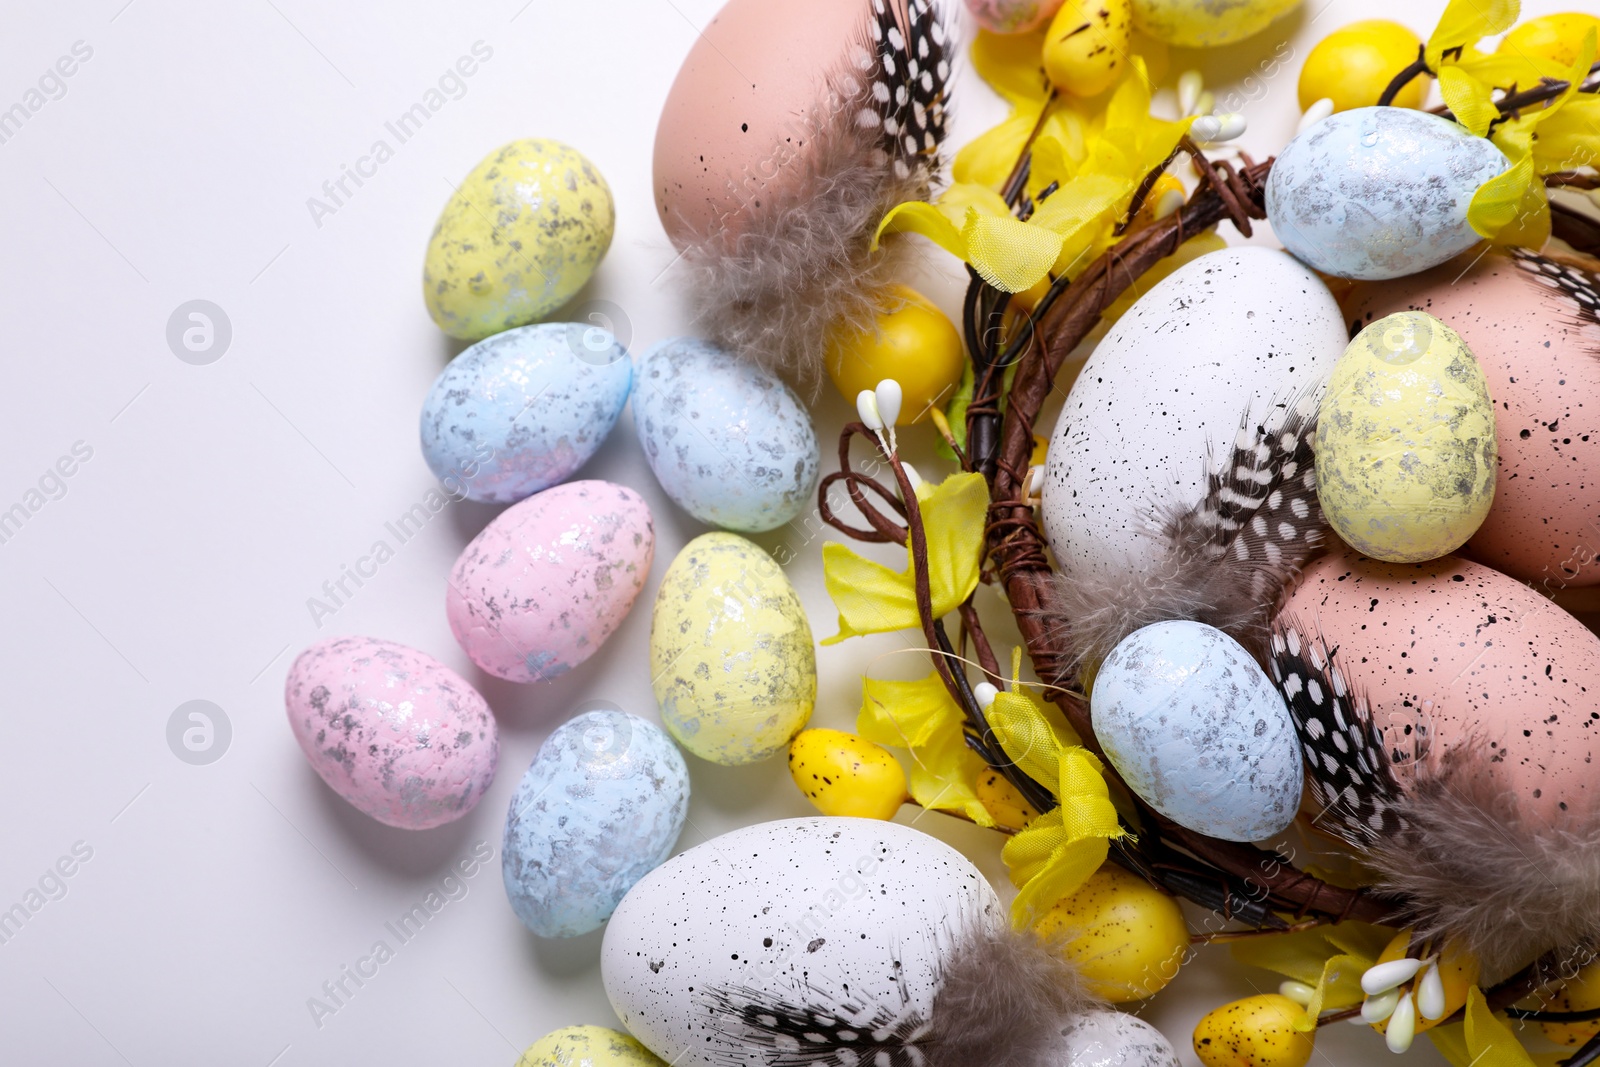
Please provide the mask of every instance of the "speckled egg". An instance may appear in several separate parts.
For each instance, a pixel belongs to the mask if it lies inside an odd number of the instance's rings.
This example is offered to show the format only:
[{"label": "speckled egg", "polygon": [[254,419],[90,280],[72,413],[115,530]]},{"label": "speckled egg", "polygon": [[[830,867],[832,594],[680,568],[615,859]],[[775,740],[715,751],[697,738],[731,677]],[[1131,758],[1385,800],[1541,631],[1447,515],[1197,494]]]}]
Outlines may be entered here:
[{"label": "speckled egg", "polygon": [[1355,329],[1406,307],[1425,310],[1450,325],[1472,349],[1495,403],[1498,463],[1493,506],[1466,549],[1473,558],[1546,590],[1600,585],[1600,350],[1600,297],[1595,276],[1523,250],[1510,253],[1473,251],[1426,273],[1378,285],[1359,283],[1343,300]]},{"label": "speckled egg", "polygon": [[1482,523],[1494,498],[1497,451],[1494,408],[1483,372],[1460,336],[1427,312],[1407,310],[1376,319],[1353,339],[1332,373],[1319,412],[1315,441],[1317,491],[1325,517],[1340,538],[1366,556],[1394,562],[1418,562],[1446,555],[1463,545]]},{"label": "speckled egg", "polygon": [[1167,547],[1163,526],[1173,513],[1200,504],[1212,476],[1228,469],[1237,439],[1280,426],[1292,405],[1314,404],[1324,381],[1349,340],[1335,298],[1313,273],[1281,251],[1239,246],[1202,255],[1155,284],[1122,316],[1095,348],[1072,387],[1055,426],[1046,461],[1042,514],[1054,556],[1063,571],[1109,582],[1154,562]]},{"label": "speckled egg", "polygon": [[1291,714],[1271,680],[1244,648],[1222,631],[1201,623],[1182,620],[1154,624],[1133,632],[1111,651],[1092,680],[1091,711],[1097,740],[1127,786],[1162,814],[1189,829],[1228,841],[1261,841],[1281,832],[1293,821],[1301,796],[1302,779],[1300,746]]},{"label": "speckled egg", "polygon": [[434,475],[455,494],[478,502],[512,503],[568,479],[594,454],[611,430],[627,400],[632,380],[632,365],[627,352],[608,331],[581,323],[547,323],[518,328],[484,339],[457,356],[437,378],[424,403],[420,422],[423,457]]},{"label": "speckled egg", "polygon": [[452,337],[472,341],[540,319],[571,299],[590,278],[609,247],[614,231],[614,208],[610,188],[594,165],[574,148],[549,139],[523,139],[506,144],[486,157],[458,186],[440,215],[427,248],[423,284],[425,304],[436,325]]},{"label": "speckled egg", "polygon": [[665,1067],[664,1063],[628,1034],[600,1026],[580,1025],[562,1028],[544,1036],[523,1052],[515,1067]]},{"label": "speckled egg", "polygon": [[1323,273],[1355,279],[1390,279],[1432,268],[1480,242],[1467,220],[1467,210],[1478,187],[1507,168],[1508,160],[1494,144],[1450,120],[1408,108],[1373,106],[1335,113],[1301,132],[1279,153],[1268,178],[1264,203],[1275,234],[1289,252]]},{"label": "speckled egg", "polygon": [[940,983],[940,959],[955,937],[980,924],[993,928],[1006,922],[1003,908],[980,872],[956,850],[913,828],[874,820],[816,817],[750,825],[687,850],[653,870],[626,896],[607,926],[601,953],[601,976],[611,1005],[628,1029],[658,1056],[684,1067],[768,1064],[777,1055],[771,1038],[746,1024],[743,1008],[781,1001],[870,1016],[874,1008],[884,1013],[874,1028],[914,1027],[928,1015]]},{"label": "speckled egg", "polygon": [[1079,1015],[1064,1033],[1064,1047],[1060,1067],[1179,1067],[1179,1060],[1171,1044],[1155,1027],[1132,1015],[1114,1011],[1091,1011]]},{"label": "speckled egg", "polygon": [[1020,34],[1036,29],[1046,24],[1062,5],[1062,0],[966,0],[966,7],[980,27],[991,32],[1003,34]]},{"label": "speckled egg", "polygon": [[597,708],[578,715],[548,736],[510,801],[502,852],[504,885],[513,910],[529,929],[543,938],[574,937],[601,927],[630,888],[670,854],[685,822],[690,790],[688,771],[678,749],[658,726],[613,708]]},{"label": "speckled egg", "polygon": [[806,408],[781,379],[705,340],[678,338],[659,343],[640,359],[632,407],[637,435],[658,481],[674,502],[704,523],[742,532],[760,532],[782,526],[813,503],[820,470],[819,445]]},{"label": "speckled egg", "polygon": [[684,547],[663,576],[653,611],[650,645],[652,686],[667,730],[688,752],[717,764],[736,765],[763,760],[783,750],[810,718],[816,694],[815,646],[805,611],[792,585],[772,557],[750,541],[729,533],[709,533],[696,538]]},{"label": "speckled egg", "polygon": [[1302,647],[1320,637],[1347,689],[1365,699],[1390,751],[1415,753],[1418,727],[1425,728],[1431,750],[1437,757],[1473,743],[1483,752],[1474,770],[1495,789],[1515,793],[1522,810],[1547,821],[1567,809],[1587,811],[1600,794],[1592,766],[1600,748],[1600,638],[1532,588],[1486,567],[1453,556],[1418,564],[1383,563],[1341,548],[1311,564],[1281,610],[1280,623],[1297,633]]},{"label": "speckled egg", "polygon": [[622,622],[643,587],[653,561],[654,531],[649,507],[632,489],[602,481],[586,480],[563,484],[539,493],[503,511],[466,546],[451,571],[446,597],[447,615],[454,636],[476,665],[495,676],[522,683],[556,678],[592,655]]},{"label": "speckled egg", "polygon": [[1131,0],[1136,27],[1142,32],[1168,44],[1192,48],[1214,47],[1241,41],[1266,29],[1272,22],[1300,5],[1300,0]]},{"label": "speckled egg", "polygon": [[290,668],[284,688],[289,723],[309,762],[330,788],[356,808],[385,824],[406,829],[428,829],[457,819],[475,808],[494,778],[498,756],[497,723],[482,696],[458,674],[425,653],[391,641],[367,637],[346,636],[325,639],[302,651]]}]

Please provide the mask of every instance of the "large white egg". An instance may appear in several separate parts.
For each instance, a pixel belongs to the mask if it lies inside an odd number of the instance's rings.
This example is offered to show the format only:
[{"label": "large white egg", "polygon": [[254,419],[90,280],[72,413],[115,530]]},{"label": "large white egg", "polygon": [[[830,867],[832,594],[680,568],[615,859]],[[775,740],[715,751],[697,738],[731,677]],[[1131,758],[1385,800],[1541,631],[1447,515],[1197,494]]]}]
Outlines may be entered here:
[{"label": "large white egg", "polygon": [[835,1020],[848,1017],[867,1030],[893,1030],[928,1018],[940,983],[940,959],[954,938],[977,923],[997,927],[1006,922],[1002,905],[980,872],[957,851],[918,830],[879,820],[813,817],[751,825],[691,848],[654,869],[630,890],[609,920],[601,952],[601,977],[612,1006],[629,1031],[660,1057],[679,1066],[774,1063],[775,1049],[747,1039],[739,1028],[743,1010],[795,1011],[800,1016],[813,1004]]},{"label": "large white egg", "polygon": [[1313,405],[1348,339],[1339,306],[1316,274],[1283,252],[1249,246],[1219,250],[1195,259],[1156,284],[1120,318],[1090,356],[1067,397],[1049,445],[1043,500],[1043,520],[1059,568],[1090,577],[1110,578],[1151,564],[1167,546],[1160,529],[1168,516],[1203,500],[1211,476],[1224,470],[1242,430],[1253,441],[1259,428],[1271,432],[1299,400]]}]

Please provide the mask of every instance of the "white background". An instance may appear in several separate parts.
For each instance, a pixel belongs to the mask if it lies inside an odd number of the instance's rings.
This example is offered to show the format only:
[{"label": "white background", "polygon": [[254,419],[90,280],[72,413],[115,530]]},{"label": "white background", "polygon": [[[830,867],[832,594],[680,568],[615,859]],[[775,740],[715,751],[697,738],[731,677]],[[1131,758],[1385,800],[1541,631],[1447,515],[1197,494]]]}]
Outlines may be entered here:
[{"label": "white background", "polygon": [[[545,1031],[577,1022],[616,1025],[598,979],[599,935],[541,942],[517,924],[501,889],[498,855],[506,801],[545,735],[591,697],[654,718],[647,666],[650,597],[679,546],[703,530],[655,486],[626,416],[583,474],[633,486],[654,509],[658,542],[653,579],[621,630],[588,663],[552,684],[521,687],[482,676],[453,643],[442,609],[447,568],[495,509],[452,504],[318,629],[306,603],[432,486],[417,445],[418,405],[455,346],[434,329],[419,298],[423,248],[452,184],[502,142],[537,135],[577,145],[607,176],[618,205],[616,242],[582,299],[620,305],[634,351],[689,329],[649,190],[655,119],[678,65],[718,0],[315,4],[300,0],[77,0],[46,5],[8,1],[0,52],[0,108],[11,105],[80,40],[94,53],[0,151],[0,249],[5,297],[0,511],[16,503],[79,441],[93,455],[0,551],[5,733],[0,909],[11,906],[80,841],[93,856],[0,952],[0,1061],[9,1064],[508,1064]],[[501,773],[482,804],[459,823],[419,834],[385,827],[349,809],[307,767],[282,712],[282,678],[300,647],[336,632],[379,635],[429,651],[480,685],[501,722]],[[1442,4],[1316,1],[1246,44],[1199,55],[1174,51],[1169,75],[1198,64],[1221,100],[1238,89],[1254,153],[1268,155],[1293,132],[1297,68],[1314,40],[1355,17],[1399,16],[1425,35]],[[730,770],[690,759],[695,794],[680,848],[758,820],[808,813],[781,760]],[[497,859],[319,1029],[306,1004],[481,841]],[[319,227],[306,202],[368,150],[478,40],[494,52],[454,98]],[[1203,1010],[1278,982],[1208,949],[1145,1012],[1193,1064],[1188,1034]],[[850,726],[863,670],[908,678],[927,669],[904,639],[886,635],[820,651],[818,725]],[[233,325],[230,349],[208,367],[181,363],[165,342],[169,314],[196,297],[220,304]],[[166,744],[168,716],[191,698],[220,704],[233,727],[227,754],[208,767],[181,763]],[[756,539],[799,554],[790,570],[820,638],[835,631],[815,540],[802,525]],[[916,825],[960,847],[1007,893],[996,835],[928,814]],[[985,85],[961,73],[955,142],[961,144],[1004,113]],[[1372,1062],[1385,1054],[1372,1034],[1337,1025],[1318,1040],[1317,1064]],[[961,274],[933,252],[921,283],[955,313]],[[830,390],[815,410],[828,471],[845,408]],[[1294,55],[1273,78],[1239,81],[1287,43]],[[1423,1041],[1412,1062],[1439,1063]]]}]

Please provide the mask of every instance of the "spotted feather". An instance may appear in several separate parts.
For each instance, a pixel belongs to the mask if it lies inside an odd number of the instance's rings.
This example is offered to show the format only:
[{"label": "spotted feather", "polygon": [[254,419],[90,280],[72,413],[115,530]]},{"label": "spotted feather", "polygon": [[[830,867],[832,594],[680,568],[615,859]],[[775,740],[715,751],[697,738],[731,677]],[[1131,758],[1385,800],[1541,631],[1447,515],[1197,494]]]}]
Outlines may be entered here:
[{"label": "spotted feather", "polygon": [[1600,327],[1600,286],[1595,275],[1561,263],[1532,251],[1521,248],[1511,248],[1511,255],[1517,266],[1564,296],[1572,306],[1578,323]]}]

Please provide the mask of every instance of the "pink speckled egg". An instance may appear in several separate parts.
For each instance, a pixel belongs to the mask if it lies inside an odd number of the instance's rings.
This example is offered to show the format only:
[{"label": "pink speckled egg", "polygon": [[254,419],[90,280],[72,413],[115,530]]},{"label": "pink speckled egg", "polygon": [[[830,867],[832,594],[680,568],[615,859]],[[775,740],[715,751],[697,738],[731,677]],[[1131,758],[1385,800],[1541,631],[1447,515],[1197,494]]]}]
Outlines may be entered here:
[{"label": "pink speckled egg", "polygon": [[[1450,556],[1419,564],[1390,564],[1367,559],[1342,546],[1308,567],[1279,614],[1279,625],[1297,635],[1294,644],[1330,649],[1340,680],[1312,691],[1313,703],[1323,708],[1341,687],[1366,700],[1388,751],[1415,754],[1419,728],[1425,729],[1428,760],[1470,743],[1478,749],[1470,769],[1496,792],[1514,792],[1520,809],[1536,821],[1555,822],[1563,811],[1592,811],[1600,793],[1594,760],[1600,752],[1600,639],[1571,615],[1529,587],[1488,567]],[[1328,743],[1321,727],[1313,727],[1307,745],[1309,758]],[[1289,684],[1292,705],[1309,680]],[[1331,762],[1351,762],[1330,750]]]},{"label": "pink speckled egg", "polygon": [[644,585],[653,560],[654,538],[652,515],[642,498],[630,489],[597,479],[567,483],[536,494],[501,513],[461,553],[448,580],[447,613],[453,634],[475,664],[487,672],[512,681],[531,682],[555,678],[591,656],[624,619]]},{"label": "pink speckled egg", "polygon": [[1448,324],[1467,343],[1485,374],[1495,404],[1499,460],[1493,505],[1465,552],[1500,571],[1551,590],[1600,585],[1600,317],[1600,297],[1595,277],[1529,252],[1473,251],[1427,272],[1382,283],[1358,283],[1342,302],[1354,329],[1400,309],[1422,309]]},{"label": "pink speckled egg", "polygon": [[293,663],[286,680],[285,701],[291,728],[313,768],[334,791],[359,810],[388,825],[409,829],[426,829],[452,821],[473,810],[494,778],[498,755],[497,723],[482,696],[459,675],[427,654],[398,643],[375,638],[350,636],[325,639],[304,650]]},{"label": "pink speckled egg", "polygon": [[1062,5],[1062,0],[966,0],[966,6],[980,27],[991,32],[1002,34],[1017,34],[1029,32],[1046,24]]}]

